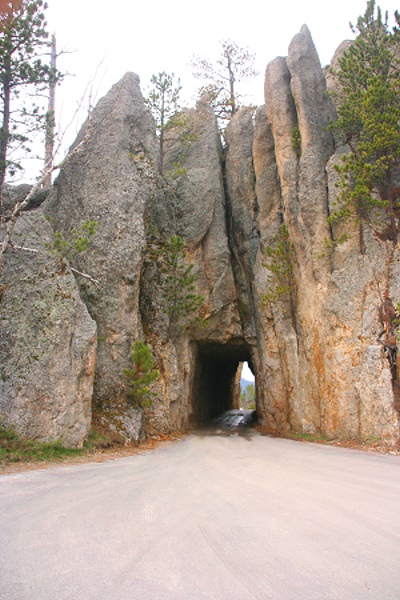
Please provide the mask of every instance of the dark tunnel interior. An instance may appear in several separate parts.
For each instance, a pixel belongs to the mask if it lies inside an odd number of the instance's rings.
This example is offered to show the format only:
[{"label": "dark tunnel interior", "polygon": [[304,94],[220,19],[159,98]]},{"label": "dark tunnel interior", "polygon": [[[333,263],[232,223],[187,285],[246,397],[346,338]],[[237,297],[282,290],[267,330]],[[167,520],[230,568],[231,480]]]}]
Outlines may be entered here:
[{"label": "dark tunnel interior", "polygon": [[249,348],[241,339],[226,344],[208,343],[197,343],[197,356],[193,395],[195,421],[201,425],[208,422],[234,407],[235,389],[235,377],[240,363],[246,361],[251,365]]}]

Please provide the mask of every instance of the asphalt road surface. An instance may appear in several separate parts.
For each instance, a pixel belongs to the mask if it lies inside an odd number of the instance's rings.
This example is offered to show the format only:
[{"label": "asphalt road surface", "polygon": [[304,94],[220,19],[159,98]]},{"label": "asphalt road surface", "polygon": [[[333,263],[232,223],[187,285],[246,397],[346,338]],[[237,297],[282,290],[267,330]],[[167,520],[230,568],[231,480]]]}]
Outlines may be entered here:
[{"label": "asphalt road surface", "polygon": [[216,435],[191,435],[182,441],[142,454],[109,462],[60,467],[0,476],[0,599],[5,600],[254,600],[400,600],[400,457],[375,455],[356,451],[269,438],[253,433]]}]

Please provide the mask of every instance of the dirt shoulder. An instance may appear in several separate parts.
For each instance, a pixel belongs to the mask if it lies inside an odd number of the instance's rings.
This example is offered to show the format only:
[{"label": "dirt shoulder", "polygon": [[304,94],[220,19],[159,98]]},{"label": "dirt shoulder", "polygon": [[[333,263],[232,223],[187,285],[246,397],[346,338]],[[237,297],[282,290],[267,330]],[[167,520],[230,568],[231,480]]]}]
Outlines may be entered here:
[{"label": "dirt shoulder", "polygon": [[131,445],[125,446],[117,446],[86,453],[76,456],[68,457],[55,461],[45,461],[13,462],[5,464],[0,464],[0,475],[13,474],[36,470],[42,470],[57,467],[69,466],[90,463],[100,463],[142,454],[171,444],[182,439],[183,436],[163,436],[158,438],[154,438],[147,440],[138,446]]},{"label": "dirt shoulder", "polygon": [[[125,446],[117,445],[104,449],[100,449],[77,456],[68,457],[55,461],[40,461],[16,462],[5,464],[0,464],[0,475],[12,474],[36,470],[42,470],[57,467],[76,465],[88,463],[100,463],[143,454],[150,451],[167,446],[183,439],[186,434],[175,434],[177,435],[155,437],[147,440],[138,446],[132,445]],[[361,442],[358,440],[327,440],[311,436],[299,437],[301,436],[271,436],[257,428],[261,435],[267,435],[270,437],[280,437],[283,439],[289,439],[301,443],[314,443],[352,449],[371,453],[393,455],[400,455],[400,449],[389,448],[376,442],[375,443]],[[226,432],[228,436],[230,432]]]}]

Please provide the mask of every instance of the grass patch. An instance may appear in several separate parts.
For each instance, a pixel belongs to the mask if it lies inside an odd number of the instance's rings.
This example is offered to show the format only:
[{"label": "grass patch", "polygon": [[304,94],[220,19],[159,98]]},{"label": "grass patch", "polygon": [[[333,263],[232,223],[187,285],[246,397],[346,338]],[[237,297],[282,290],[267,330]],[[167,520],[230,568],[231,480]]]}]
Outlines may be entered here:
[{"label": "grass patch", "polygon": [[67,457],[82,455],[85,450],[67,448],[63,446],[61,441],[47,442],[40,442],[22,437],[17,434],[12,427],[7,427],[0,423],[0,464],[5,464],[22,462],[53,461],[61,460]]},{"label": "grass patch", "polygon": [[87,440],[84,443],[83,447],[85,453],[92,453],[98,450],[108,449],[114,447],[123,445],[120,437],[116,434],[108,430],[104,427],[94,425],[91,430]]},{"label": "grass patch", "polygon": [[333,441],[332,438],[322,434],[300,433],[289,433],[287,437],[294,440],[299,441],[303,441],[317,443],[330,443]]},{"label": "grass patch", "polygon": [[15,463],[42,462],[60,462],[67,458],[93,454],[96,450],[114,447],[117,441],[108,432],[100,431],[95,428],[92,429],[88,438],[84,443],[83,448],[68,448],[62,445],[62,440],[47,442],[41,442],[23,437],[17,434],[13,427],[7,426],[0,422],[0,465],[4,465]]}]

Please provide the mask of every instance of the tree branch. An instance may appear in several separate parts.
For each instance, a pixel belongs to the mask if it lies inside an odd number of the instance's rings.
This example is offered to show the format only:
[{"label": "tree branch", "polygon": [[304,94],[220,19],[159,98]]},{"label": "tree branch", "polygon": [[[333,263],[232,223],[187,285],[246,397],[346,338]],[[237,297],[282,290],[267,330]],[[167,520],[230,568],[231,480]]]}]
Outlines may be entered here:
[{"label": "tree branch", "polygon": [[70,270],[74,273],[79,275],[87,279],[93,283],[98,286],[100,285],[100,282],[89,275],[76,269],[75,268],[70,266]]},{"label": "tree branch", "polygon": [[17,202],[7,223],[4,223],[5,235],[0,247],[0,273],[1,273],[3,266],[4,255],[10,245],[14,231],[18,218],[23,211],[29,204],[36,192],[41,189],[43,184],[51,173],[56,170],[60,169],[66,165],[69,160],[77,155],[82,151],[83,147],[89,138],[92,130],[92,124],[91,115],[89,115],[87,129],[85,136],[77,146],[59,163],[49,168],[45,168],[40,178],[27,195],[22,201]]}]

